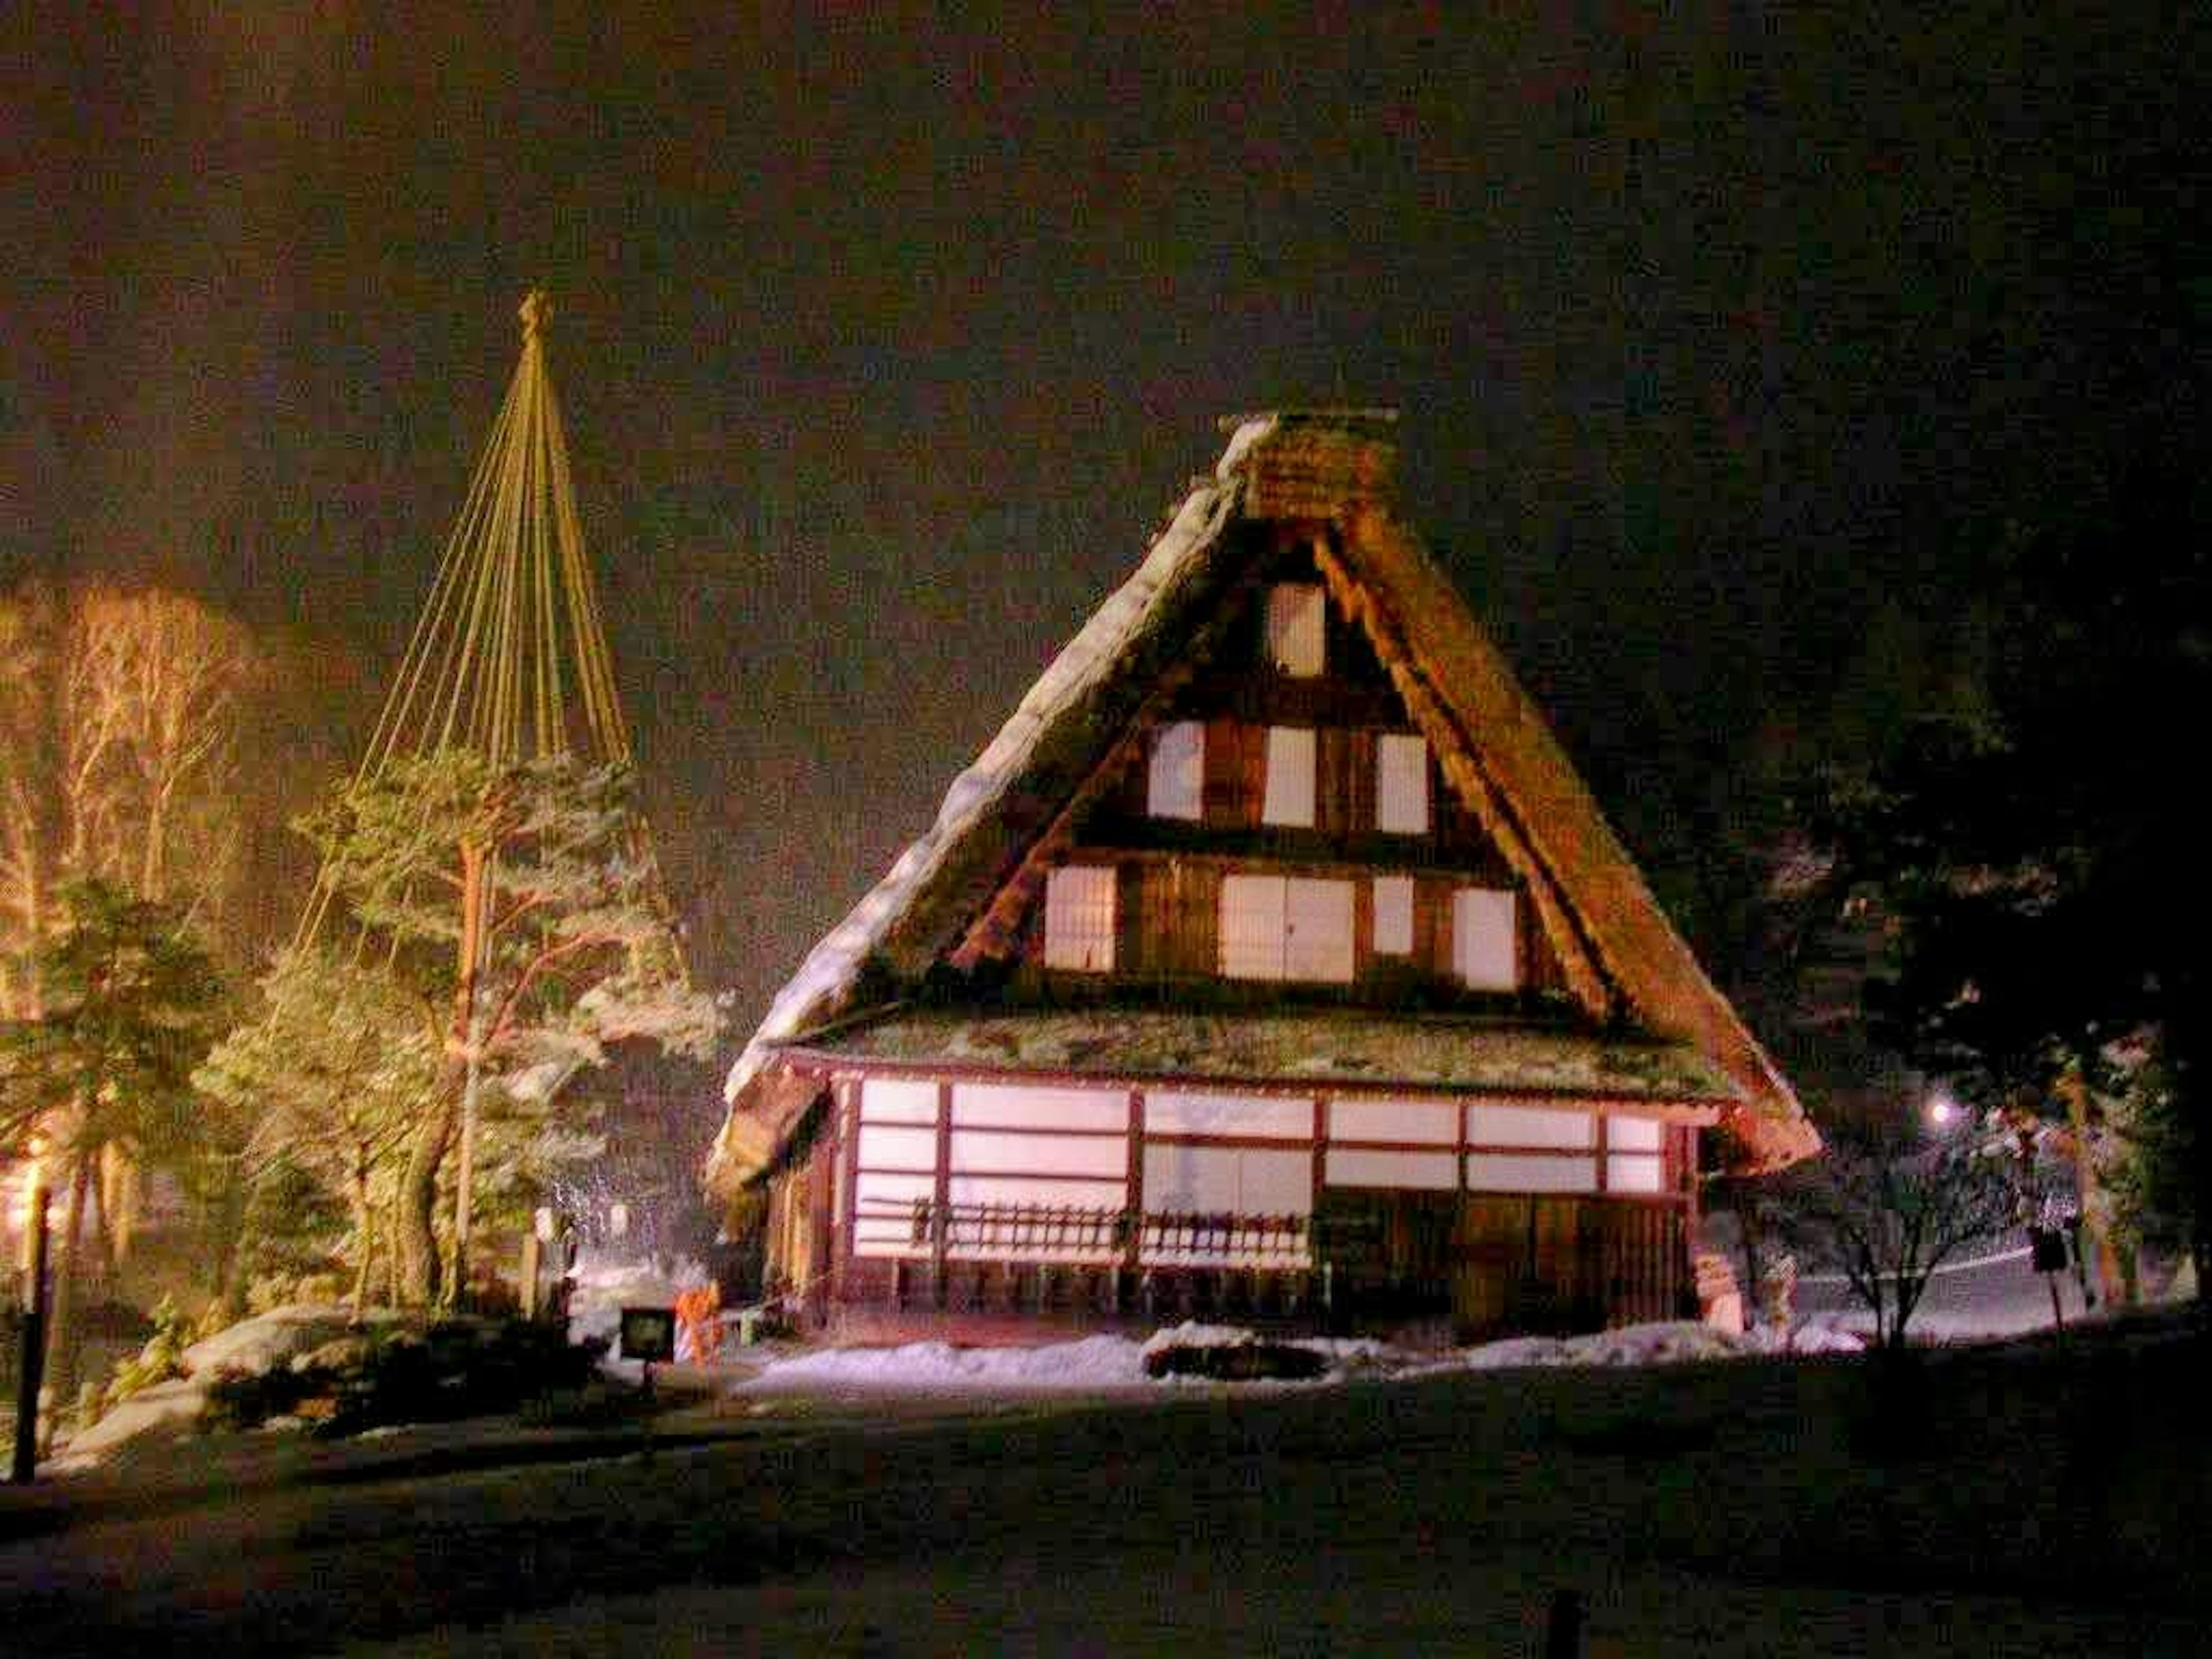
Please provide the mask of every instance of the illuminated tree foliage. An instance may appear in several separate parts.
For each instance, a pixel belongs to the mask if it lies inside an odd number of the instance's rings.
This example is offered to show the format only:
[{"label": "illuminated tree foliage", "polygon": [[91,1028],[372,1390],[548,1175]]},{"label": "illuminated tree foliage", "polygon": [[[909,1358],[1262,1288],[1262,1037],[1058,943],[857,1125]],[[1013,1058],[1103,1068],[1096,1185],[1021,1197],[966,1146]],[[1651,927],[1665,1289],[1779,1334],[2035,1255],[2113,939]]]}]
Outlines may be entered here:
[{"label": "illuminated tree foliage", "polygon": [[[380,962],[360,962],[325,949],[307,947],[285,952],[260,982],[261,1016],[228,1034],[194,1076],[195,1086],[221,1107],[225,1119],[243,1126],[234,1183],[211,1196],[239,1221],[230,1237],[241,1239],[246,1216],[276,1211],[278,1224],[294,1220],[287,1184],[306,1176],[334,1197],[342,1194],[351,1229],[346,1249],[354,1267],[353,1297],[356,1313],[368,1292],[380,1251],[391,1259],[392,1230],[377,1218],[391,1216],[408,1134],[438,1082],[444,1008],[416,994]],[[217,1291],[236,1295],[235,1276],[227,1256]]]},{"label": "illuminated tree foliage", "polygon": [[[52,1334],[56,1393],[65,1399],[75,1388],[74,1311],[82,1279],[94,1184],[105,1154],[118,1152],[134,1160],[186,1161],[202,1152],[206,1137],[191,1077],[219,1030],[224,990],[216,966],[190,938],[175,908],[136,898],[98,879],[70,883],[57,897],[61,925],[39,948],[37,965],[43,1006],[38,1015],[0,1023],[0,1151],[16,1159],[33,1158],[64,1203]],[[112,1216],[103,1203],[98,1216],[103,1253],[112,1253]]]},{"label": "illuminated tree foliage", "polygon": [[438,1185],[461,1127],[462,1096],[472,1060],[495,1133],[502,1125],[519,1157],[550,1150],[545,1138],[580,1126],[560,1123],[552,1109],[580,1073],[605,1063],[611,1044],[635,1041],[703,1058],[720,1029],[714,1000],[691,989],[678,962],[651,860],[638,843],[629,768],[558,756],[501,768],[465,750],[392,760],[378,777],[348,787],[301,826],[321,852],[326,884],[415,994],[441,1006],[440,1073],[416,1120],[398,1183],[397,1237],[403,1297],[427,1302],[441,1289],[435,1224]]}]

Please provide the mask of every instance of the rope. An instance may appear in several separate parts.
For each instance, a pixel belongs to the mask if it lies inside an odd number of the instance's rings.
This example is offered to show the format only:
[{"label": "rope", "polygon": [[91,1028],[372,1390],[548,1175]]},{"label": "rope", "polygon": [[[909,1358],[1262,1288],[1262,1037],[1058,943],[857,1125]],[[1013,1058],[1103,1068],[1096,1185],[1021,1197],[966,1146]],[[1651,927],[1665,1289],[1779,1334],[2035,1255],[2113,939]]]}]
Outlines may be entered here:
[{"label": "rope", "polygon": [[[574,492],[562,420],[547,366],[544,334],[550,303],[536,290],[521,304],[522,352],[447,539],[428,598],[352,783],[356,789],[381,777],[397,759],[471,747],[497,766],[580,752],[596,765],[629,761],[633,755]],[[673,921],[647,826],[635,818],[629,836],[630,854],[653,870],[653,902],[671,931],[667,953],[682,972]],[[301,950],[318,937],[333,900],[336,872],[321,870],[293,941]]]}]

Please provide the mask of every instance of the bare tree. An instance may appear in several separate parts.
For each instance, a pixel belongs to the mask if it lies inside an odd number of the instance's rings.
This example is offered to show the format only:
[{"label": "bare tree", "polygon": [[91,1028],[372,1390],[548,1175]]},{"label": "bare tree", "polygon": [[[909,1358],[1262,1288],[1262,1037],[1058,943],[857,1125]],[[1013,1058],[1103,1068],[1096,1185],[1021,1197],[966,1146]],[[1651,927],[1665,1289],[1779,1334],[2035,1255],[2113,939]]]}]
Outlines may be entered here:
[{"label": "bare tree", "polygon": [[[264,657],[244,626],[194,600],[166,592],[94,586],[65,591],[28,586],[0,597],[0,1018],[35,1019],[43,1011],[40,948],[61,923],[55,896],[67,882],[98,879],[153,902],[169,902],[204,938],[217,939],[240,882],[242,814],[238,762],[240,702],[264,677]],[[138,1162],[124,1147],[94,1151],[76,1204],[93,1200],[101,1250],[112,1261],[127,1254],[137,1206]]]},{"label": "bare tree", "polygon": [[1801,1170],[1785,1197],[1790,1225],[1814,1253],[1844,1273],[1856,1298],[1874,1314],[1877,1345],[1888,1351],[1903,1348],[1908,1326],[1936,1271],[1963,1247],[2000,1233],[2013,1216],[2014,1190],[2003,1159],[1983,1146],[1971,1132],[1959,1132],[1922,1145],[1899,1137],[1832,1138],[1826,1155]]},{"label": "bare tree", "polygon": [[222,904],[236,880],[240,821],[235,801],[240,702],[263,677],[264,659],[245,627],[193,600],[172,593],[95,587],[79,593],[71,608],[64,692],[64,787],[72,863],[122,883],[147,898],[179,903],[187,915]]}]

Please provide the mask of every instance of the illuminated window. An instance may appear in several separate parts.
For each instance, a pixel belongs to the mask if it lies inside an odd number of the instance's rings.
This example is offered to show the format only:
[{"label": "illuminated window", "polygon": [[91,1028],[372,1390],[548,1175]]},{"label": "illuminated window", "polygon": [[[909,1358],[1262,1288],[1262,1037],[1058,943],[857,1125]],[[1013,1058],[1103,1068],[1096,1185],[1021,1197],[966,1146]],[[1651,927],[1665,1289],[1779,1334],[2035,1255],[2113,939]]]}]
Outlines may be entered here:
[{"label": "illuminated window", "polygon": [[1229,978],[1279,980],[1283,973],[1282,939],[1286,885],[1282,877],[1226,875],[1222,882],[1219,934],[1221,972]]},{"label": "illuminated window", "polygon": [[1316,823],[1316,733],[1310,728],[1271,727],[1267,731],[1265,792],[1261,817],[1264,824],[1310,827]]},{"label": "illuminated window", "polygon": [[1085,971],[1110,971],[1114,963],[1116,872],[1110,866],[1071,866],[1054,869],[1048,878],[1045,933],[1045,963],[1047,967]]},{"label": "illuminated window", "polygon": [[1590,1192],[1599,1189],[1594,1119],[1587,1113],[1470,1103],[1466,1109],[1466,1136],[1473,1151],[1467,1158],[1467,1183],[1474,1190],[1535,1192]]},{"label": "illuminated window", "polygon": [[1427,749],[1425,741],[1419,736],[1382,733],[1377,745],[1376,828],[1383,832],[1427,834],[1430,825]]},{"label": "illuminated window", "polygon": [[1347,983],[1353,978],[1353,889],[1351,882],[1250,875],[1229,875],[1223,879],[1219,932],[1221,971],[1226,977]]},{"label": "illuminated window", "polygon": [[1514,894],[1510,891],[1461,888],[1454,896],[1453,961],[1455,973],[1469,988],[1488,990],[1513,990],[1518,983]]},{"label": "illuminated window", "polygon": [[1270,590],[1267,608],[1267,645],[1271,661],[1281,672],[1292,677],[1310,678],[1322,674],[1324,666],[1325,605],[1322,587],[1316,584],[1278,584]]},{"label": "illuminated window", "polygon": [[1607,1120],[1607,1188],[1615,1192],[1657,1194],[1664,1190],[1664,1174],[1662,1163],[1663,1125],[1656,1120],[1613,1115]]},{"label": "illuminated window", "polygon": [[1377,877],[1372,883],[1374,920],[1373,949],[1378,955],[1410,955],[1413,949],[1413,913],[1414,884],[1410,877]]},{"label": "illuminated window", "polygon": [[1152,817],[1196,820],[1201,817],[1204,761],[1204,726],[1195,720],[1164,725],[1155,734],[1149,770],[1147,806]]}]

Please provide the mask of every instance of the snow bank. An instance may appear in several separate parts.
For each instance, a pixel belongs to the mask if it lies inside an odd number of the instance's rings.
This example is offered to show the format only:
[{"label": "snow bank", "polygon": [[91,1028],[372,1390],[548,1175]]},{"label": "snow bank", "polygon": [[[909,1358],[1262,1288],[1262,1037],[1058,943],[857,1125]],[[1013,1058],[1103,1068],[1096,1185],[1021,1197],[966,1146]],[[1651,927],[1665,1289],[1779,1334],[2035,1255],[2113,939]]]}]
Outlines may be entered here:
[{"label": "snow bank", "polygon": [[1125,1336],[1099,1335],[1073,1342],[1036,1347],[961,1347],[937,1340],[894,1347],[829,1349],[773,1361],[757,1377],[738,1386],[737,1392],[802,1388],[1085,1389],[1146,1384],[1142,1346]]},{"label": "snow bank", "polygon": [[[189,1375],[204,1380],[228,1369],[258,1375],[360,1328],[349,1323],[349,1310],[340,1304],[301,1304],[282,1305],[225,1328],[185,1349],[180,1358]],[[395,1316],[390,1310],[364,1310],[363,1324],[384,1323]]]},{"label": "snow bank", "polygon": [[[1189,1323],[1160,1329],[1143,1341],[1112,1334],[1036,1347],[962,1347],[937,1340],[895,1347],[829,1349],[770,1361],[757,1375],[734,1386],[736,1394],[826,1388],[897,1389],[1000,1389],[1020,1391],[1146,1386],[1146,1357],[1175,1347],[1239,1346],[1275,1339],[1245,1328]],[[1692,1322],[1668,1322],[1572,1338],[1517,1338],[1445,1353],[1418,1352],[1366,1339],[1303,1339],[1285,1344],[1321,1354],[1328,1364],[1323,1382],[1340,1382],[1355,1376],[1389,1377],[1525,1367],[1650,1365],[1727,1359],[1760,1351],[1758,1344]],[[1839,1332],[1809,1333],[1797,1352],[1855,1351],[1856,1340]]]},{"label": "snow bank", "polygon": [[1535,1337],[1512,1339],[1461,1352],[1457,1368],[1479,1370],[1521,1367],[1648,1365],[1731,1358],[1753,1351],[1747,1340],[1697,1322],[1662,1322],[1565,1339]]}]

